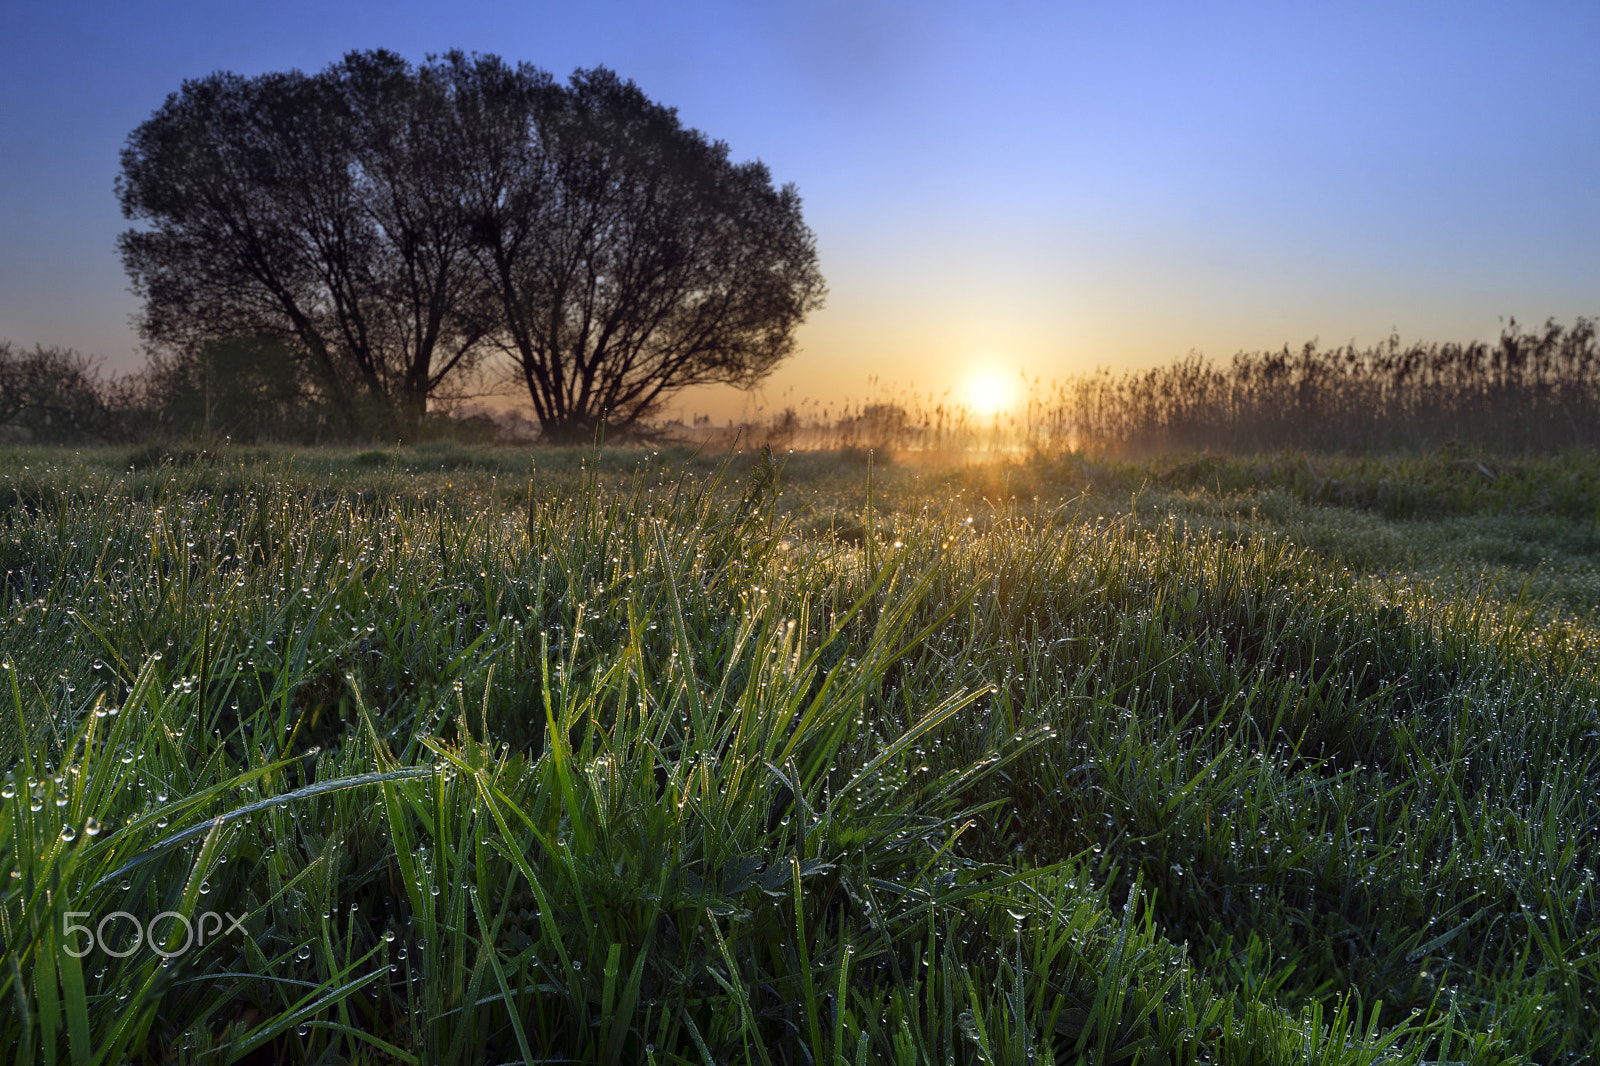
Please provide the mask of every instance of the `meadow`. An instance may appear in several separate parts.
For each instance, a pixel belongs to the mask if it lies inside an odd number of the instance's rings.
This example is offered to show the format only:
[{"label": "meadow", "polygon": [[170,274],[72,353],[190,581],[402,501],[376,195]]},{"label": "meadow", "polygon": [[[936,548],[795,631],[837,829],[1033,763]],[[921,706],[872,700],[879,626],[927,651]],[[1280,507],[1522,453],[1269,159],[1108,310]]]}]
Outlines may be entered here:
[{"label": "meadow", "polygon": [[1269,1063],[1576,1062],[1600,1059],[1600,675],[1600,458],[1590,449],[1543,456],[1445,447],[1381,457],[1300,451],[1105,459],[1074,451],[1003,454],[978,462],[845,452],[517,449],[439,444],[381,450],[11,449],[0,454],[0,653],[8,712],[0,729],[0,1040],[21,1062],[266,1062]]}]

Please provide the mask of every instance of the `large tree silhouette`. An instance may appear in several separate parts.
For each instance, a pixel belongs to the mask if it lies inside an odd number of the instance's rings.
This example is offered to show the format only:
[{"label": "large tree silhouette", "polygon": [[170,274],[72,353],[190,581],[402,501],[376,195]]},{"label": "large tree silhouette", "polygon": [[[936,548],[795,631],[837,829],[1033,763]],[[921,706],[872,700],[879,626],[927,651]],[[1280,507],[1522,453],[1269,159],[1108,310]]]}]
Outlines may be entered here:
[{"label": "large tree silhouette", "polygon": [[342,413],[349,433],[412,432],[431,398],[454,388],[492,352],[508,355],[549,438],[584,438],[602,422],[631,427],[681,387],[709,383],[754,384],[793,350],[794,330],[824,294],[814,243],[793,187],[775,188],[764,165],[731,163],[727,147],[681,125],[675,114],[605,69],[578,72],[564,85],[532,66],[454,52],[418,67],[380,51],[350,54],[320,74],[216,75],[186,83],[129,138],[117,191],[126,217],[146,224],[119,239],[124,263],[144,304],[140,327],[148,340],[168,350],[197,352],[220,337],[273,336],[289,342],[314,393]]},{"label": "large tree silhouette", "polygon": [[496,323],[454,187],[457,170],[448,89],[431,68],[415,70],[391,52],[355,53],[319,75],[273,74],[247,79],[226,72],[188,82],[129,137],[117,190],[124,214],[149,226],[122,234],[119,243],[126,268],[144,301],[141,332],[158,345],[194,353],[219,337],[268,335],[290,340],[315,388],[344,417],[349,433],[408,432],[422,416],[429,397],[492,350],[485,340]]},{"label": "large tree silhouette", "polygon": [[731,163],[727,146],[681,125],[674,110],[651,102],[636,85],[603,68],[577,72],[564,87],[512,77],[497,61],[479,61],[471,71],[457,56],[458,72],[481,92],[485,111],[500,116],[475,128],[489,136],[471,154],[483,162],[470,197],[482,261],[503,309],[503,336],[547,436],[561,440],[587,437],[603,421],[615,429],[632,427],[683,387],[715,383],[752,386],[793,351],[795,329],[825,296],[813,236],[802,221],[799,196],[791,185],[776,189],[763,163]]}]

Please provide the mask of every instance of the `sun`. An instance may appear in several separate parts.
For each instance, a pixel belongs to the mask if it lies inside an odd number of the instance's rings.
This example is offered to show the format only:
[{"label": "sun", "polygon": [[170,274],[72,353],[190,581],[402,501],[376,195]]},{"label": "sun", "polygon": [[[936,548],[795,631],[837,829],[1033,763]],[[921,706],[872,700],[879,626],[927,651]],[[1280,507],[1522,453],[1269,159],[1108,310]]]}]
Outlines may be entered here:
[{"label": "sun", "polygon": [[983,415],[997,414],[1004,410],[1011,401],[1012,391],[1008,381],[991,372],[982,372],[969,378],[966,388],[967,403],[975,413]]}]

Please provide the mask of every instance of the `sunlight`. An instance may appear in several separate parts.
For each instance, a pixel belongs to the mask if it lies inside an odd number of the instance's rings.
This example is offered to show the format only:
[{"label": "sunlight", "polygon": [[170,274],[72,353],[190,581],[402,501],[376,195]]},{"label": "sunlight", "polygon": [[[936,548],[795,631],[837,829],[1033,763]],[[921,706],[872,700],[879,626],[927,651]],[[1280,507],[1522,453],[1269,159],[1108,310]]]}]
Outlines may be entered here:
[{"label": "sunlight", "polygon": [[969,379],[966,388],[966,401],[975,413],[985,415],[998,414],[1008,406],[1012,396],[1012,390],[1008,381],[992,372],[982,372]]}]

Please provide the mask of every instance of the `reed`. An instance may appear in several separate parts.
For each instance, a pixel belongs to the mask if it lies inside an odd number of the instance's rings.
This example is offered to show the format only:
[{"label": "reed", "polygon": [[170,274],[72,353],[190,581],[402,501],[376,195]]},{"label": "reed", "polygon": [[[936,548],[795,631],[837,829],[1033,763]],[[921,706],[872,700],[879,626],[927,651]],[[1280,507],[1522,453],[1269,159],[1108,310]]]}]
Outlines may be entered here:
[{"label": "reed", "polygon": [[1593,320],[1580,318],[1569,328],[1552,321],[1530,333],[1511,321],[1496,342],[1402,344],[1397,336],[1370,348],[1322,348],[1315,342],[1274,352],[1242,352],[1223,364],[1195,354],[1155,368],[1117,373],[1104,370],[1052,381],[1024,380],[1026,399],[1016,412],[981,414],[947,396],[888,395],[838,410],[802,407],[727,428],[665,426],[668,433],[722,446],[736,439],[784,448],[937,453],[1081,451],[1123,458],[1201,451],[1247,454],[1285,450],[1351,454],[1422,452],[1447,447],[1514,455],[1600,447],[1600,353]]}]

